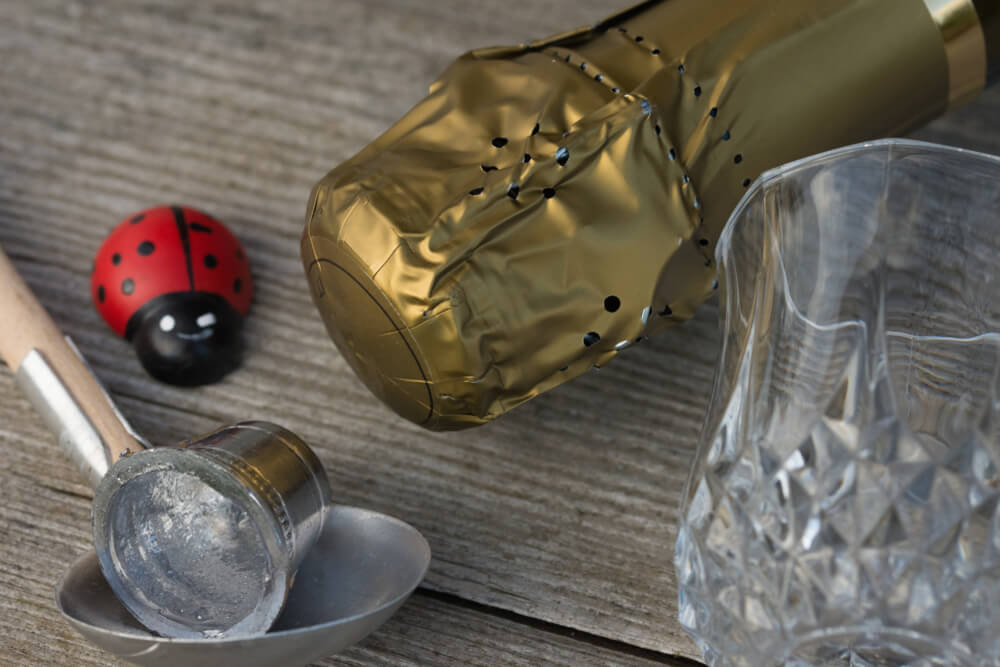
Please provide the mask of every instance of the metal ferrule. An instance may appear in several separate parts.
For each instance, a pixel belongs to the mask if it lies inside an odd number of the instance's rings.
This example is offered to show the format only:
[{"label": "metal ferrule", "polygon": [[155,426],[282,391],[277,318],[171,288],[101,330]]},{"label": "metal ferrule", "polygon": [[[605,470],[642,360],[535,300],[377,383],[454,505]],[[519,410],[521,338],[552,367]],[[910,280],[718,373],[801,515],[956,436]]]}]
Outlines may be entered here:
[{"label": "metal ferrule", "polygon": [[[56,435],[60,446],[77,465],[92,487],[96,487],[114,462],[107,444],[60,377],[39,350],[33,348],[24,358],[16,373],[16,380],[19,386],[52,433]],[[121,414],[104,388],[94,376],[103,396],[127,431],[141,444],[148,447],[148,443],[136,433]],[[66,342],[90,371],[89,367],[72,341],[67,337]]]}]

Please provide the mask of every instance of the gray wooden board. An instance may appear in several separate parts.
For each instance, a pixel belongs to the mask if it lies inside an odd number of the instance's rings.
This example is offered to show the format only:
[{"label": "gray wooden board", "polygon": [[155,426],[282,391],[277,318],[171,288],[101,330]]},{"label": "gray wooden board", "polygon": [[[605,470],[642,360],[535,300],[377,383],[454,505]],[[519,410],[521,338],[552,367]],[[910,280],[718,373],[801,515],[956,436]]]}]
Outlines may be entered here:
[{"label": "gray wooden board", "polygon": [[[297,251],[306,197],[313,182],[376,136],[423,96],[428,83],[460,52],[483,45],[514,43],[593,21],[621,6],[611,0],[524,2],[365,0],[258,2],[1,0],[0,5],[0,242],[62,328],[72,335],[133,422],[156,442],[169,443],[242,418],[268,419],[289,427],[315,446],[331,477],[337,501],[387,512],[415,524],[430,540],[435,557],[423,590],[385,629],[332,664],[471,663],[641,664],[658,656],[696,656],[696,648],[678,627],[671,561],[679,498],[709,392],[719,339],[712,304],[691,322],[636,348],[608,367],[533,400],[496,424],[463,433],[431,434],[396,418],[369,395],[330,343],[309,298]],[[136,209],[174,201],[203,208],[228,223],[244,241],[259,289],[246,332],[247,358],[244,367],[216,386],[184,391],[155,383],[144,374],[125,343],[114,338],[88,301],[91,256],[113,224]],[[86,646],[57,616],[49,591],[63,569],[87,544],[87,489],[5,374],[0,377],[0,648],[0,664],[106,664],[109,658]],[[1000,153],[1000,94],[995,91],[918,134],[923,138]]]}]

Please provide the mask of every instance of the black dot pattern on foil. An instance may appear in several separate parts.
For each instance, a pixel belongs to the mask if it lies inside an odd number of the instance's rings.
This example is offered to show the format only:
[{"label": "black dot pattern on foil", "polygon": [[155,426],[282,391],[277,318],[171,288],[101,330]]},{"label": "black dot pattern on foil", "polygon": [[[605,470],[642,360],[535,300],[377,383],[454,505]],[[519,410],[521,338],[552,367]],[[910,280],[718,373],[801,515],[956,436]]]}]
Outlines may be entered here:
[{"label": "black dot pattern on foil", "polygon": [[559,165],[564,166],[567,164],[569,157],[569,153],[568,148],[562,147],[557,150],[556,157],[556,161]]},{"label": "black dot pattern on foil", "polygon": [[527,153],[525,153],[523,157],[523,161],[525,164],[529,163],[532,159],[531,155]]},{"label": "black dot pattern on foil", "polygon": [[679,73],[683,75],[686,71],[686,69],[684,65],[683,64],[679,64],[677,69]]},{"label": "black dot pattern on foil", "polygon": [[594,77],[594,79],[598,82],[604,81],[603,80],[603,75],[601,74],[596,74]]},{"label": "black dot pattern on foil", "polygon": [[638,35],[634,38],[637,43],[642,43],[640,42],[644,41],[644,37],[640,35]]},{"label": "black dot pattern on foil", "polygon": [[590,331],[584,336],[583,340],[585,347],[589,347],[599,342],[601,338],[597,332]]},{"label": "black dot pattern on foil", "polygon": [[548,187],[543,189],[543,195],[545,199],[550,199],[554,197],[556,193],[555,188]]},{"label": "black dot pattern on foil", "polygon": [[517,200],[520,192],[519,184],[513,183],[508,186],[507,195],[513,200]]},{"label": "black dot pattern on foil", "polygon": [[106,291],[104,286],[100,285],[97,289],[97,297],[99,303],[104,303],[106,298]]},{"label": "black dot pattern on foil", "polygon": [[155,250],[155,246],[153,242],[145,240],[139,244],[137,248],[137,253],[141,256],[148,256],[152,254]]},{"label": "black dot pattern on foil", "polygon": [[743,186],[744,188],[748,188],[749,187],[751,183],[751,179],[747,178],[743,180]]},{"label": "black dot pattern on foil", "polygon": [[484,191],[484,187],[478,187],[469,191],[469,195],[476,196],[481,195]]},{"label": "black dot pattern on foil", "polygon": [[206,254],[203,260],[204,266],[209,269],[215,269],[218,265],[218,261],[216,257],[212,254]]},{"label": "black dot pattern on foil", "polygon": [[536,123],[533,128],[531,132],[532,137],[533,136],[539,133],[540,129],[540,124]]},{"label": "black dot pattern on foil", "polygon": [[583,61],[580,65],[580,69],[584,72],[587,68],[587,64],[584,62]]},{"label": "black dot pattern on foil", "polygon": [[712,107],[709,111],[709,116],[713,118],[717,117],[718,113],[718,108],[716,107]]},{"label": "black dot pattern on foil", "polygon": [[662,130],[661,131],[661,126],[657,124],[654,129],[655,129],[655,133],[656,133],[658,137],[661,134]]},{"label": "black dot pattern on foil", "polygon": [[729,141],[731,138],[731,133],[728,129],[723,133],[722,137],[722,141]]},{"label": "black dot pattern on foil", "polygon": [[672,310],[669,305],[665,305],[663,310],[659,312],[659,316],[667,317],[672,315]]},{"label": "black dot pattern on foil", "polygon": [[677,154],[676,155],[676,150],[674,148],[670,148],[668,152],[668,158],[672,160],[676,160]]},{"label": "black dot pattern on foil", "polygon": [[508,143],[508,139],[505,137],[494,137],[491,142],[494,147],[500,148],[504,147]]},{"label": "black dot pattern on foil", "polygon": [[241,293],[242,287],[242,282],[241,278],[235,278],[233,285],[233,292],[237,294]]},{"label": "black dot pattern on foil", "polygon": [[703,238],[698,240],[698,242],[700,246],[704,247],[709,245],[709,243],[708,239]]},{"label": "black dot pattern on foil", "polygon": [[137,224],[144,220],[145,216],[144,212],[136,215],[130,219],[130,224]]},{"label": "black dot pattern on foil", "polygon": [[696,86],[693,90],[694,96],[698,97],[702,94],[702,90],[700,86]]},{"label": "black dot pattern on foil", "polygon": [[738,154],[734,156],[733,160],[735,164],[739,164],[743,161],[743,157],[742,154]]},{"label": "black dot pattern on foil", "polygon": [[112,256],[111,260],[112,264],[116,266],[120,265],[122,258],[120,254],[120,253],[115,252]]},{"label": "black dot pattern on foil", "polygon": [[604,306],[605,310],[612,313],[618,311],[621,306],[620,298],[614,295],[610,295],[604,299]]},{"label": "black dot pattern on foil", "polygon": [[651,50],[651,54],[654,55],[659,55],[661,51],[660,50],[659,48],[655,48]]},{"label": "black dot pattern on foil", "polygon": [[126,278],[121,285],[121,290],[123,294],[127,295],[131,295],[135,289],[135,284],[132,278]]},{"label": "black dot pattern on foil", "polygon": [[481,168],[484,173],[488,173],[492,171],[499,169],[495,166],[491,165],[481,165]]}]

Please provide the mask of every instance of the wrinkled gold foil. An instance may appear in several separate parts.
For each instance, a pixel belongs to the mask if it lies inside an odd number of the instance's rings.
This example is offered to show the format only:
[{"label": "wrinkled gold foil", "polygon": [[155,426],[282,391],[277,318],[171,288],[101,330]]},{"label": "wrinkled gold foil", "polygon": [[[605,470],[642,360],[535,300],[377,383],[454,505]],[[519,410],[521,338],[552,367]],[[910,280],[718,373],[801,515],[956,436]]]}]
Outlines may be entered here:
[{"label": "wrinkled gold foil", "polygon": [[[371,391],[407,419],[433,429],[461,428],[494,419],[538,394],[607,362],[645,337],[687,319],[715,288],[714,248],[720,231],[748,184],[764,170],[810,154],[867,139],[901,134],[931,119],[983,84],[955,65],[953,52],[969,59],[970,47],[953,48],[924,0],[671,0],[644,3],[599,23],[518,47],[481,49],[462,56],[431,86],[429,95],[384,135],[326,176],[313,190],[301,250],[312,294],[335,343]],[[971,66],[984,73],[985,52]]]}]

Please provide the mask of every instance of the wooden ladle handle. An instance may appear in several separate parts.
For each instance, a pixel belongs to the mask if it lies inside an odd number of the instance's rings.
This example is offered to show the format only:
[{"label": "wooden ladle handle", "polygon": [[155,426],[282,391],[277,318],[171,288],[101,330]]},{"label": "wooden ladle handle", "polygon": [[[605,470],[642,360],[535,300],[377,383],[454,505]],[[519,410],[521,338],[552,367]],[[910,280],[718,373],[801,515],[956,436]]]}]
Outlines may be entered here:
[{"label": "wooden ladle handle", "polygon": [[[0,250],[0,355],[14,372],[18,372],[33,350],[40,354],[45,363],[58,379],[103,442],[104,454],[109,464],[115,462],[126,450],[137,451],[143,447],[126,427],[109,397],[20,276],[1,247]],[[95,466],[80,462],[93,481]],[[62,441],[73,434],[58,434]],[[79,460],[80,452],[70,452]],[[43,392],[41,398],[43,402],[48,398]],[[68,446],[72,447],[74,443],[64,442]]]}]

